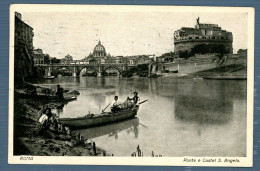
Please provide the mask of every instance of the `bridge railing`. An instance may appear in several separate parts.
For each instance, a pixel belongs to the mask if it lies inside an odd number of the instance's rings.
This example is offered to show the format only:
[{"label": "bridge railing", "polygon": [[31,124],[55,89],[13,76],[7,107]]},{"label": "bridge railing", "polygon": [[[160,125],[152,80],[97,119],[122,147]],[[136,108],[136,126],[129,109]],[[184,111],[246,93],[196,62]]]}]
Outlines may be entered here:
[{"label": "bridge railing", "polygon": [[33,64],[36,66],[127,66],[125,65],[130,66],[137,66],[135,65],[134,65],[126,63],[113,63],[97,64],[84,64],[78,63],[74,64],[76,63],[70,64],[60,63],[58,64]]}]

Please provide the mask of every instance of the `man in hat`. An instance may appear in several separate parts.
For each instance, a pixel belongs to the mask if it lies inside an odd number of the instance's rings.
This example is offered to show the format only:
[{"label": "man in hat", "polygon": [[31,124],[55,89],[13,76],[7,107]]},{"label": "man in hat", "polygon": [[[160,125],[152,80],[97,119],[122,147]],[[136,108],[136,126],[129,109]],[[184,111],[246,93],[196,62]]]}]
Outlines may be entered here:
[{"label": "man in hat", "polygon": [[64,99],[63,94],[63,89],[59,84],[57,85],[56,96],[57,96],[59,100],[63,100]]},{"label": "man in hat", "polygon": [[129,98],[128,96],[128,100],[133,100],[134,108],[140,99],[138,96],[138,92],[134,92],[134,97],[133,98]]}]

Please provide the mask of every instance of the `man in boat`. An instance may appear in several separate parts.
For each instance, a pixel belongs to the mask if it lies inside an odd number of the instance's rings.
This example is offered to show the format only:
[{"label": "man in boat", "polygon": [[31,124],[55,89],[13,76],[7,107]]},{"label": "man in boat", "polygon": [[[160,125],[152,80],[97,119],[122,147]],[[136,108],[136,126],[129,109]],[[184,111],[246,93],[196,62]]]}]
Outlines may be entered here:
[{"label": "man in boat", "polygon": [[140,99],[138,96],[138,92],[134,92],[134,97],[133,98],[129,98],[128,96],[128,100],[132,100],[133,102],[133,104],[134,108]]},{"label": "man in boat", "polygon": [[59,84],[57,85],[56,96],[57,96],[59,100],[63,100],[64,99],[63,94],[63,89]]},{"label": "man in boat", "polygon": [[118,103],[118,96],[116,96],[115,95],[114,100],[112,103],[111,111],[114,112],[121,110],[121,104]]}]

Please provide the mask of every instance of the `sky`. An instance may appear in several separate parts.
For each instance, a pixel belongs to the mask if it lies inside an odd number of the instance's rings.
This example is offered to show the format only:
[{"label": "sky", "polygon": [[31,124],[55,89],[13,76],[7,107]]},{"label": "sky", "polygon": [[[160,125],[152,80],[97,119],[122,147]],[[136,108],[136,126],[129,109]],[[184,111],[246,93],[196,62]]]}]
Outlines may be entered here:
[{"label": "sky", "polygon": [[62,58],[69,54],[76,60],[82,59],[87,56],[92,52],[99,39],[105,47],[107,52],[114,56],[142,55],[143,54],[150,55],[154,54],[157,56],[174,50],[173,33],[182,27],[193,27],[196,23],[196,18],[200,16],[200,23],[206,23],[217,24],[223,29],[233,33],[233,49],[235,54],[238,49],[247,49],[247,37],[248,17],[247,13],[227,13],[205,12],[198,12],[194,13],[188,12],[153,12],[149,11],[141,12],[60,12],[23,12],[17,11],[22,14],[22,20],[34,28],[34,48],[39,48],[43,49],[43,53],[48,53],[51,57]]}]

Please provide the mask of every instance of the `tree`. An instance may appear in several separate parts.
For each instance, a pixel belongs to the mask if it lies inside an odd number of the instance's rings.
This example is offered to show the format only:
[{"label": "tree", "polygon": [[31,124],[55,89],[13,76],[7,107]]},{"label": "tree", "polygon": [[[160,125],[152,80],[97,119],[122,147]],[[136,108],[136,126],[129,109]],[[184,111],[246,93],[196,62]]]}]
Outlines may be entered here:
[{"label": "tree", "polygon": [[61,59],[57,59],[56,57],[52,58],[51,58],[50,62],[53,63],[60,63],[61,61]]},{"label": "tree", "polygon": [[186,59],[190,57],[190,55],[188,51],[186,50],[184,51],[180,51],[179,53],[179,57],[182,58]]},{"label": "tree", "polygon": [[45,54],[44,57],[44,62],[45,64],[49,64],[50,62],[50,58],[49,54]]}]

